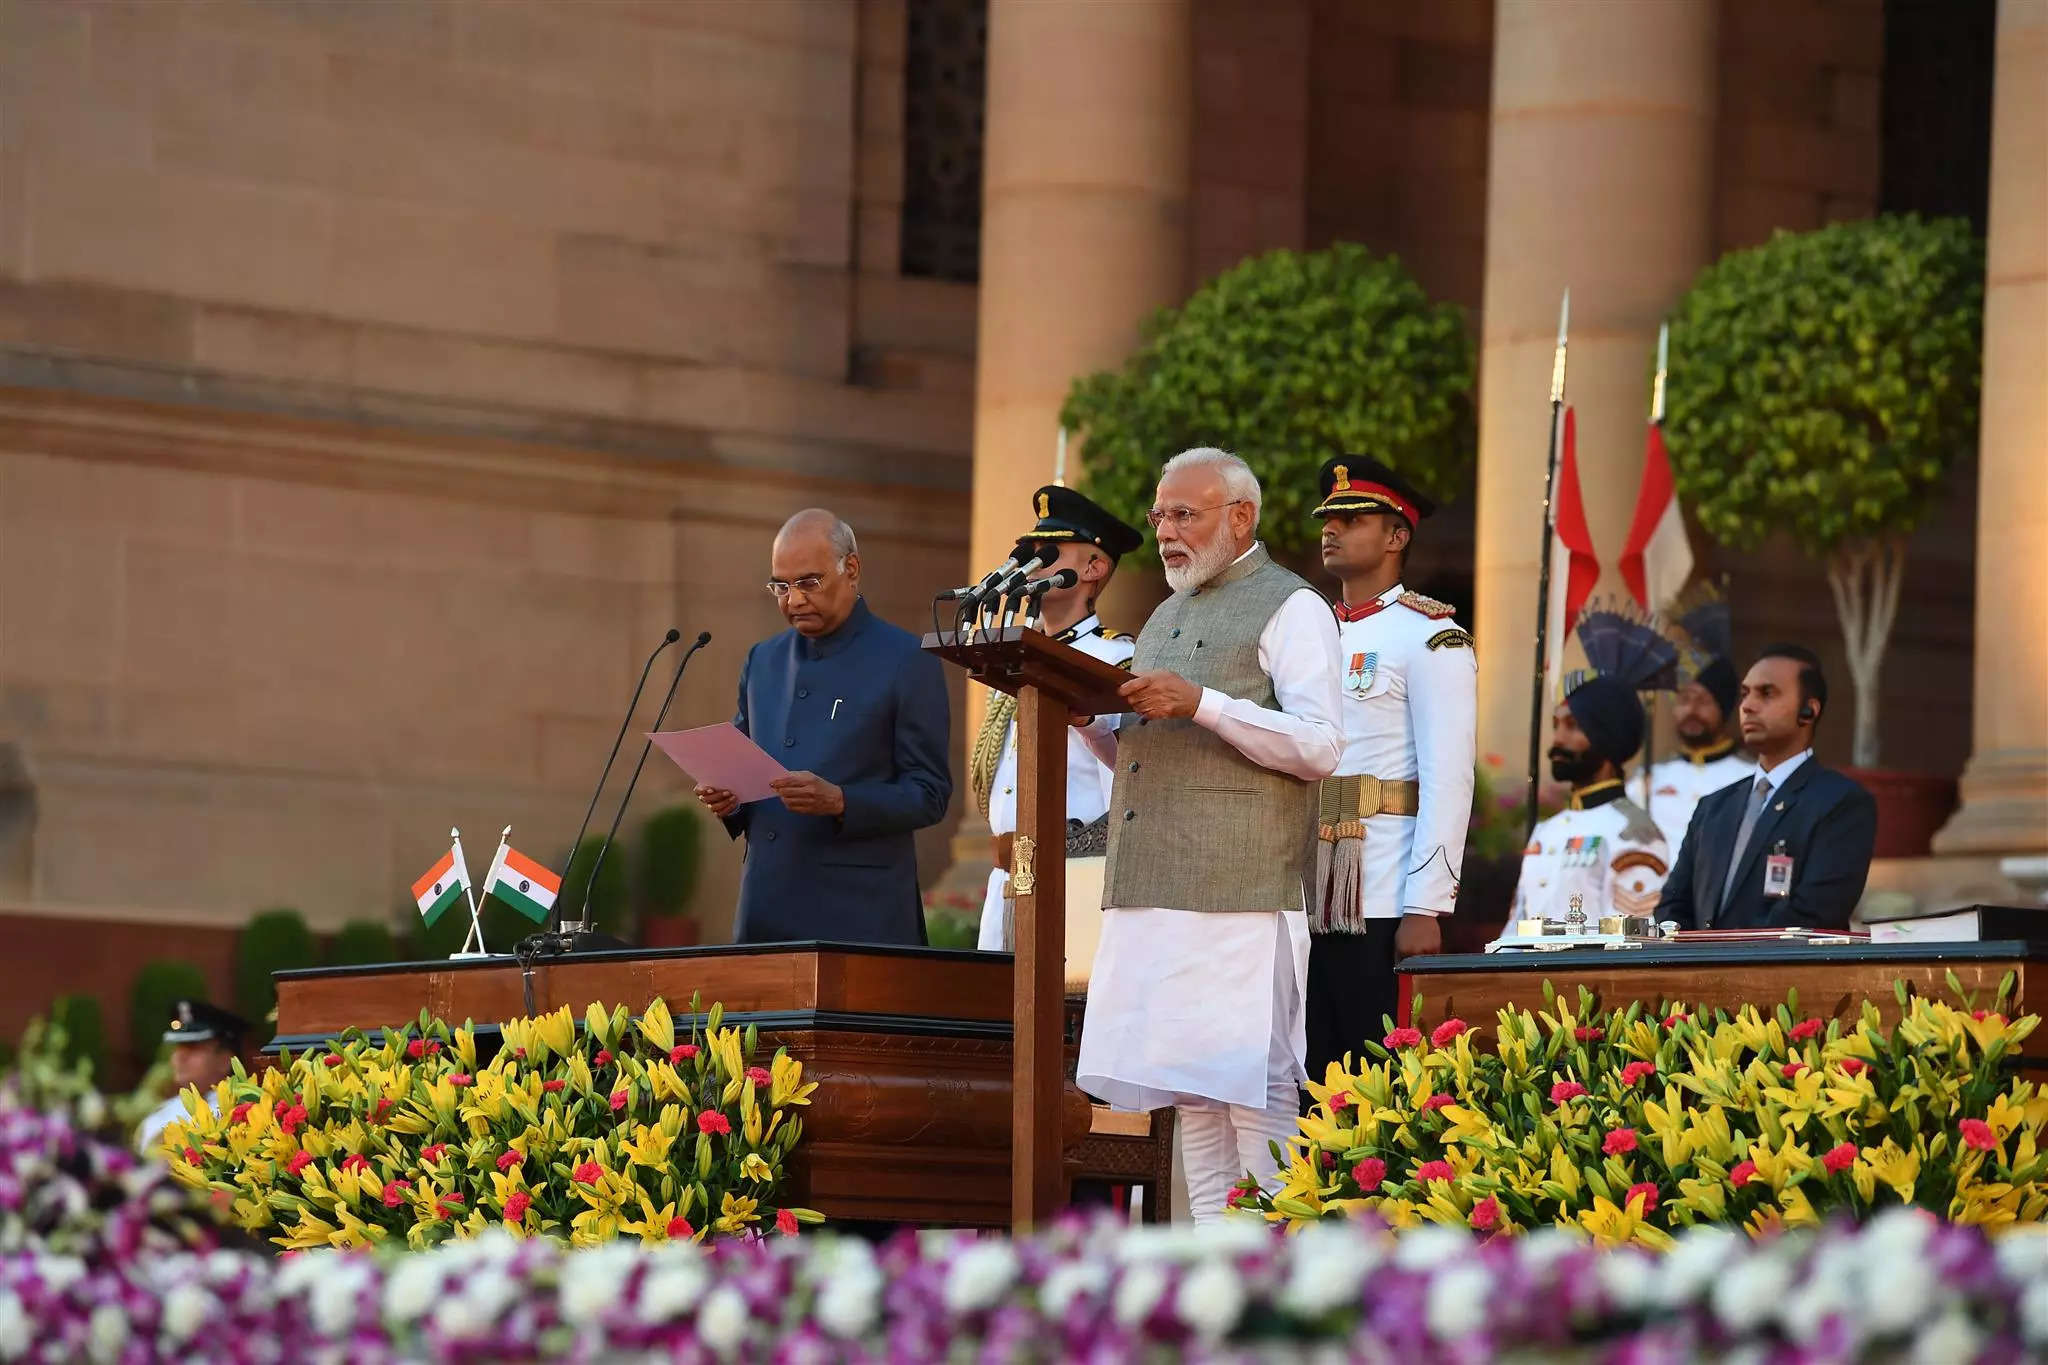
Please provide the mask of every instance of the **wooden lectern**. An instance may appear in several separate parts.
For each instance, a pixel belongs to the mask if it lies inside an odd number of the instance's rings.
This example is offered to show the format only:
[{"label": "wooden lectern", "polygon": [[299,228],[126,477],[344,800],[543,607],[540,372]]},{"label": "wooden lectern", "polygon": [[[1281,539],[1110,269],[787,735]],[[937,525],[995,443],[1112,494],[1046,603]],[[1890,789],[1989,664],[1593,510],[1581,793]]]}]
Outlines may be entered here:
[{"label": "wooden lectern", "polygon": [[973,681],[1016,697],[1019,784],[1012,878],[1015,901],[1015,944],[1012,1007],[1012,1222],[1018,1231],[1037,1225],[1058,1210],[1065,1201],[1061,1116],[1064,1069],[1063,1044],[1067,739],[1072,717],[1120,713],[1130,709],[1117,690],[1133,675],[1029,628],[1007,627],[993,632],[926,634],[922,647],[967,670]]}]

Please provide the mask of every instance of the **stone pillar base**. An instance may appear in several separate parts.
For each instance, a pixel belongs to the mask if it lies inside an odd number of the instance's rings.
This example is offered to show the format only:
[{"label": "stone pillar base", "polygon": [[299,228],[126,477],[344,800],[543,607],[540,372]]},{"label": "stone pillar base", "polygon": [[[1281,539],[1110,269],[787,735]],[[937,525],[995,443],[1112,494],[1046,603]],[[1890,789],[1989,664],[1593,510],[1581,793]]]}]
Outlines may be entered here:
[{"label": "stone pillar base", "polygon": [[1960,781],[1961,807],[1932,841],[1936,854],[2048,853],[2048,750],[2006,750],[1978,754],[1971,759]]},{"label": "stone pillar base", "polygon": [[1865,927],[1872,917],[1887,919],[1930,916],[1974,905],[2030,906],[2036,903],[2029,891],[2009,877],[1997,854],[1873,860],[1863,896],[1857,908],[1855,923]]}]

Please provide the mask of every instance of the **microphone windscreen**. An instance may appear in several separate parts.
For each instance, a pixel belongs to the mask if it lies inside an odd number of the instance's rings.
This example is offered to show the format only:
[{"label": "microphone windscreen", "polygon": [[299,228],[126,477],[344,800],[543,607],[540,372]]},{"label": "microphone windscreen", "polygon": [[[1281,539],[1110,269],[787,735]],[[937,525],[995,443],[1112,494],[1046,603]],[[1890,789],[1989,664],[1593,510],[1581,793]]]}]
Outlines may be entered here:
[{"label": "microphone windscreen", "polygon": [[711,632],[707,631],[701,631],[695,643],[700,647],[709,643],[712,637]]},{"label": "microphone windscreen", "polygon": [[665,635],[664,643],[674,643],[680,639],[680,631],[674,628],[670,628]]}]

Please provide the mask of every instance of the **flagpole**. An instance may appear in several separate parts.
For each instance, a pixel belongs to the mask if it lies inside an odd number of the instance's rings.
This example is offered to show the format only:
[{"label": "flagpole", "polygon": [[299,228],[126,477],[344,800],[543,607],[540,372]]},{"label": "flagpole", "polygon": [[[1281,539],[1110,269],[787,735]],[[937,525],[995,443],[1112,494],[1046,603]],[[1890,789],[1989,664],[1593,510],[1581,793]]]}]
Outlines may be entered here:
[{"label": "flagpole", "polygon": [[[1654,794],[1655,736],[1659,712],[1658,690],[1652,689],[1649,694],[1643,767],[1644,809],[1646,816],[1652,814]],[[1668,356],[1668,320],[1660,322],[1656,363],[1651,401],[1650,424],[1653,428],[1661,427],[1664,417],[1665,392]],[[1651,608],[1654,615],[1655,604]]]},{"label": "flagpole", "polygon": [[1528,810],[1525,833],[1526,844],[1539,817],[1540,761],[1543,753],[1544,687],[1547,670],[1547,632],[1554,532],[1554,502],[1563,428],[1569,309],[1569,288],[1563,295],[1558,335],[1554,353],[1550,397],[1551,413],[1547,465],[1542,511],[1542,535],[1539,564],[1534,661],[1528,747]]},{"label": "flagpole", "polygon": [[494,854],[492,863],[482,884],[485,897],[489,896],[491,887],[502,865],[508,844],[511,826],[508,824],[501,833],[500,843]]},{"label": "flagpole", "polygon": [[[458,828],[451,827],[451,840],[463,873],[462,878],[472,920],[472,932],[466,936],[461,949],[455,956],[462,957],[488,955],[488,950],[482,934],[477,900],[467,872],[466,855],[462,852]],[[477,951],[473,954],[468,950],[472,936],[477,944]]]}]

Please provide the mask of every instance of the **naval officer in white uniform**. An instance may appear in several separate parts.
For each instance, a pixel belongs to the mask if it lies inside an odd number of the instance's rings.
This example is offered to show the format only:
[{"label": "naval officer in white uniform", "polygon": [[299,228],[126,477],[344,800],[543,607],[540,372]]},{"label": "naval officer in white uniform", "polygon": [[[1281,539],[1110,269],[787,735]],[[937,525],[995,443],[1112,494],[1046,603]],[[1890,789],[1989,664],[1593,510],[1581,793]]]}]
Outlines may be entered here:
[{"label": "naval officer in white uniform", "polygon": [[1307,1072],[1319,1083],[1330,1064],[1382,1037],[1397,1009],[1396,963],[1403,957],[1441,952],[1439,917],[1454,911],[1474,785],[1476,665],[1472,636],[1452,621],[1452,607],[1404,589],[1401,579],[1417,524],[1434,513],[1434,503],[1386,467],[1361,456],[1341,456],[1326,463],[1320,475],[1323,565],[1342,582],[1342,601],[1336,606],[1343,677],[1344,750],[1338,768],[1319,788],[1318,856],[1309,905],[1310,953],[1307,980]]},{"label": "naval officer in white uniform", "polygon": [[1629,785],[1629,798],[1649,812],[1672,850],[1679,850],[1700,799],[1731,785],[1752,781],[1757,769],[1753,761],[1740,751],[1732,730],[1740,684],[1732,662],[1732,633],[1728,603],[1710,590],[1693,606],[1680,608],[1673,635],[1680,648],[1679,683],[1672,705],[1681,752],[1635,774]]},{"label": "naval officer in white uniform", "polygon": [[[1142,545],[1142,534],[1075,490],[1051,484],[1033,494],[1034,527],[1017,541],[1020,553],[1034,543],[1058,549],[1056,559],[1033,576],[1047,579],[1067,569],[1075,574],[1075,584],[1045,593],[1039,629],[1089,655],[1126,668],[1134,655],[1135,640],[1103,627],[1095,612],[1096,603],[1122,556]],[[993,834],[992,867],[986,888],[977,946],[987,951],[1014,951],[1014,902],[1009,893],[1018,788],[1016,702],[1007,694],[991,693],[970,761],[970,785]],[[1101,884],[1112,773],[1076,731],[1068,739],[1066,799],[1067,844],[1068,962],[1084,968],[1092,959],[1099,932]]]},{"label": "naval officer in white uniform", "polygon": [[239,1016],[206,1003],[187,999],[177,1002],[162,1041],[170,1046],[170,1060],[177,1091],[143,1119],[136,1133],[136,1149],[145,1156],[153,1156],[167,1127],[188,1117],[186,1090],[195,1086],[208,1106],[219,1113],[218,1083],[229,1075],[249,1027]]}]

